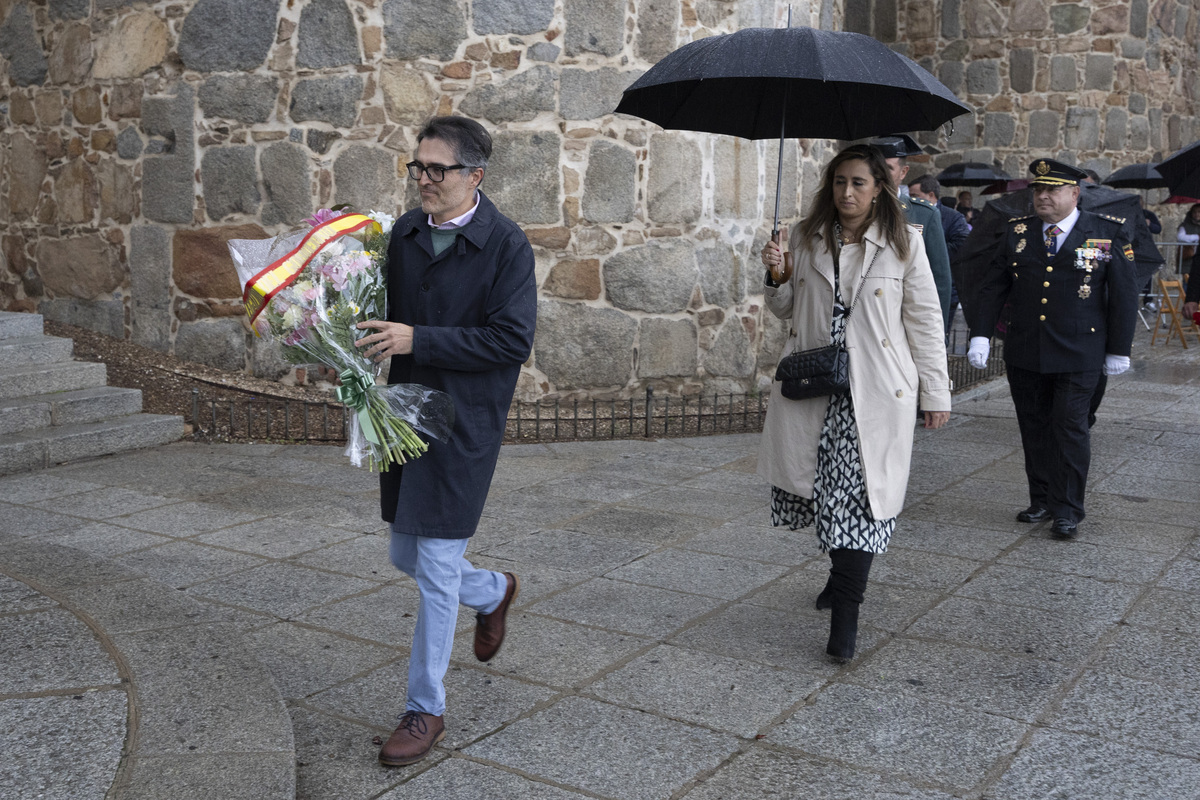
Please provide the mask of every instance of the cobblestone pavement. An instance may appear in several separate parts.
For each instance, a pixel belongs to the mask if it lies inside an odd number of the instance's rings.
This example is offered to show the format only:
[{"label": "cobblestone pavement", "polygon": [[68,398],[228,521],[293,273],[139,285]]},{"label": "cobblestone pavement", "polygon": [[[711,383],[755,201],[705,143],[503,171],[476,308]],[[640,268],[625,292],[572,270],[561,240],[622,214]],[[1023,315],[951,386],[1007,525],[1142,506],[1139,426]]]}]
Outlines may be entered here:
[{"label": "cobblestone pavement", "polygon": [[1200,490],[1200,348],[1181,350],[1137,351],[1134,372],[1112,380],[1095,433],[1087,517],[1077,541],[1063,542],[1013,519],[1027,499],[1016,425],[1003,382],[958,402],[948,429],[918,432],[908,501],[890,551],[876,561],[861,618],[860,655],[845,668],[824,660],[829,614],[812,608],[827,569],[812,533],[770,529],[766,488],[754,475],[758,435],[504,447],[483,523],[468,552],[475,563],[520,574],[522,590],[502,653],[485,666],[470,655],[472,615],[463,613],[448,684],[447,738],[431,758],[411,768],[380,768],[372,738],[387,736],[403,706],[407,654],[416,608],[416,586],[390,568],[372,475],[349,467],[337,448],[175,445],[0,479],[0,727],[0,797],[188,797],[197,785],[222,798],[552,799],[975,798],[1010,800],[1200,798]]}]

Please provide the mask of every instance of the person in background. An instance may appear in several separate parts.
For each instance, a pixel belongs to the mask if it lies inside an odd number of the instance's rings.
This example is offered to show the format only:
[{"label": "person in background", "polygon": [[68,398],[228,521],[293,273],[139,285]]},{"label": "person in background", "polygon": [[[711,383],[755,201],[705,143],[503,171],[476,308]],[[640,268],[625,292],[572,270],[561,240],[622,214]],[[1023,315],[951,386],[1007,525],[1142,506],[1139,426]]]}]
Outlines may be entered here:
[{"label": "person in background", "polygon": [[[1189,244],[1181,251],[1179,266],[1180,272],[1184,274],[1185,285],[1190,289],[1192,284],[1190,277],[1197,274],[1200,267],[1200,240],[1200,203],[1192,205],[1177,231],[1177,240]],[[1190,261],[1190,266],[1185,266]]]},{"label": "person in background", "polygon": [[942,224],[944,238],[950,261],[953,262],[958,251],[969,234],[969,228],[962,214],[938,202],[938,193],[940,186],[936,178],[929,174],[908,183],[909,196],[924,201],[938,210]]},{"label": "person in background", "polygon": [[1191,205],[1184,219],[1181,223],[1177,231],[1177,241],[1184,242],[1195,245],[1200,242],[1200,203]]},{"label": "person in background", "polygon": [[1135,256],[1125,220],[1078,209],[1082,170],[1048,159],[1039,159],[1029,166],[1036,215],[1009,219],[1005,238],[980,281],[975,301],[968,309],[968,323],[972,333],[967,361],[975,368],[985,368],[990,349],[990,336],[1003,312],[1008,314],[1004,359],[1024,451],[1031,506],[1017,514],[1018,522],[1039,523],[1053,518],[1052,533],[1059,538],[1075,538],[1084,513],[1084,498],[1091,455],[1088,415],[1101,375],[1119,375],[1129,368],[1137,305]]},{"label": "person in background", "polygon": [[872,146],[854,145],[840,152],[827,166],[810,214],[792,229],[789,239],[795,272],[786,270],[778,243],[769,242],[762,251],[765,304],[775,316],[791,323],[785,354],[843,342],[852,354],[849,365],[850,391],[831,396],[794,400],[783,397],[780,382],[773,382],[756,471],[772,486],[771,523],[794,530],[815,525],[821,549],[831,557],[829,581],[816,600],[817,609],[832,609],[827,654],[837,661],[848,661],[855,653],[859,614],[874,554],[886,551],[904,501],[911,462],[914,417],[919,398],[926,428],[940,428],[949,419],[950,391],[939,299],[920,235],[909,226],[880,152]]},{"label": "person in background", "polygon": [[443,680],[448,667],[461,603],[477,613],[473,652],[479,661],[490,661],[505,639],[507,612],[520,587],[516,575],[477,568],[464,558],[469,538],[476,532],[498,458],[509,408],[522,365],[532,351],[536,320],[537,295],[534,253],[523,231],[497,209],[480,189],[492,148],[492,138],[481,124],[461,116],[442,116],[429,119],[418,133],[414,160],[406,165],[409,178],[419,185],[420,205],[399,218],[393,226],[387,253],[387,319],[359,323],[358,327],[375,331],[357,341],[365,357],[390,361],[389,383],[417,383],[450,394],[456,409],[452,440],[432,442],[422,457],[380,474],[382,516],[391,525],[390,556],[394,566],[415,579],[420,596],[408,672],[406,708],[398,726],[378,753],[384,766],[404,766],[424,759],[445,734],[446,695]]},{"label": "person in background", "polygon": [[1161,234],[1163,228],[1160,220],[1154,212],[1143,206],[1142,212],[1148,228],[1153,235]]},{"label": "person in background", "polygon": [[[927,202],[939,211],[947,252],[952,265],[958,252],[970,233],[970,229],[961,213],[938,202],[939,183],[933,175],[928,174],[908,183],[910,197]],[[957,290],[952,277],[950,304],[950,313],[946,331],[951,327],[959,301]]]},{"label": "person in background", "polygon": [[977,212],[972,205],[972,196],[970,190],[961,190],[957,196],[957,201],[956,210],[963,215],[969,225],[973,225]]},{"label": "person in background", "polygon": [[[1154,276],[1152,275],[1147,278],[1142,290],[1142,304],[1147,313],[1156,313],[1159,309],[1159,303],[1153,299],[1153,284]],[[1159,235],[1163,229],[1161,222],[1155,213],[1143,206],[1142,213],[1147,227],[1152,235]]]},{"label": "person in background", "polygon": [[940,216],[938,209],[925,201],[908,197],[905,179],[909,170],[906,157],[921,153],[920,147],[911,137],[901,134],[871,140],[870,145],[876,147],[885,158],[891,183],[909,223],[915,226],[921,237],[938,293],[945,332],[949,330],[951,315],[952,280],[950,262]]}]

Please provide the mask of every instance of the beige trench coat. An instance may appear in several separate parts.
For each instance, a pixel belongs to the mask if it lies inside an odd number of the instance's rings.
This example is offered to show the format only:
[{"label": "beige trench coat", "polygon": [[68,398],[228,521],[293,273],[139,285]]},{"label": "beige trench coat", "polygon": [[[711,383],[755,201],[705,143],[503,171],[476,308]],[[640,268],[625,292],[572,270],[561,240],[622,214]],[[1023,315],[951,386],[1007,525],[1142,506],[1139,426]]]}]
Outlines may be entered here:
[{"label": "beige trench coat", "polygon": [[[864,236],[864,261],[842,275],[843,299],[849,304],[861,287],[862,296],[847,323],[846,340],[849,355],[851,392],[870,508],[875,520],[897,516],[903,507],[909,474],[918,397],[922,410],[949,411],[951,403],[941,306],[920,234],[908,225],[910,256],[904,263],[891,248],[883,248],[863,286],[862,275],[884,243],[880,227],[874,223]],[[800,496],[812,498],[820,436],[829,399],[790,400],[781,396],[779,382],[774,381],[760,446],[757,473],[773,485]],[[798,225],[791,233],[790,248],[796,262],[790,281],[778,287],[764,286],[765,304],[779,318],[792,321],[783,354],[829,345],[833,302],[833,257],[821,237],[815,237],[811,248],[802,248]]]}]

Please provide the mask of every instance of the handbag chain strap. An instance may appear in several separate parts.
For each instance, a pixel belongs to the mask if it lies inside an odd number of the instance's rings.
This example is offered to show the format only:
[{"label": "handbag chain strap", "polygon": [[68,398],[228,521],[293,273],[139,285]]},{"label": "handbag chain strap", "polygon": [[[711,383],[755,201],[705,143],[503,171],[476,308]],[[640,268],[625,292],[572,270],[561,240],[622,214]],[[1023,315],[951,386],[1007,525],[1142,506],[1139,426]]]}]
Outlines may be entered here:
[{"label": "handbag chain strap", "polygon": [[[858,290],[850,306],[845,315],[845,319],[847,323],[865,287],[865,282],[873,268],[884,247],[878,247],[868,267],[861,279]],[[840,223],[835,223],[835,239],[837,243],[834,252],[834,262],[835,276],[840,273],[840,261],[841,241],[840,236],[841,228]],[[797,335],[794,327],[791,335]],[[799,352],[797,349],[792,352]]]}]

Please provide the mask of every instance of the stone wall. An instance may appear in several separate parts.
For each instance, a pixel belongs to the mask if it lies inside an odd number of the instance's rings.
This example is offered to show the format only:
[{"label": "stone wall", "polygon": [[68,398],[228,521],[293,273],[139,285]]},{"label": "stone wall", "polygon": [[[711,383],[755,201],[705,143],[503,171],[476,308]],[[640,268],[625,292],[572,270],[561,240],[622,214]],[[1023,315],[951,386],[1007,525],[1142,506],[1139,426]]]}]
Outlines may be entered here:
[{"label": "stone wall", "polygon": [[[1102,177],[1129,163],[1156,161],[1200,137],[1200,75],[1197,43],[1200,39],[1200,4],[1193,0],[1103,0],[1076,3],[1035,0],[845,0],[846,28],[874,35],[922,64],[977,111],[973,118],[958,119],[953,134],[927,133],[916,137],[931,155],[929,169],[941,169],[960,161],[996,162],[1014,177],[1027,177],[1027,164],[1041,154],[1096,170]],[[1163,199],[1166,192],[1156,191],[1147,196],[1150,203]]]},{"label": "stone wall", "polygon": [[[757,257],[773,212],[777,143],[660,130],[646,122],[610,114],[625,87],[657,60],[686,41],[739,28],[782,24],[784,5],[765,0],[0,0],[0,309],[33,311],[208,363],[290,379],[276,349],[247,333],[225,240],[269,236],[295,227],[315,209],[337,203],[397,213],[417,203],[404,171],[421,121],[435,113],[459,113],[479,119],[495,133],[495,153],[483,189],[524,228],[537,254],[541,317],[533,356],[522,373],[520,396],[629,394],[649,385],[660,391],[737,391],[766,385],[782,343],[784,327],[762,308]],[[1093,6],[1016,0],[809,0],[793,3],[794,25],[861,28],[919,59],[979,110],[974,121],[960,121],[953,135],[925,134],[932,169],[959,160],[997,160],[1019,173],[1032,150],[1105,167],[1154,156],[1195,135],[1195,8],[1169,0]],[[782,215],[797,219],[835,142],[799,140],[786,144]]]},{"label": "stone wall", "polygon": [[[338,203],[399,213],[417,202],[402,165],[411,158],[418,124],[434,113],[460,113],[482,120],[495,133],[495,153],[483,186],[500,208],[523,225],[537,253],[541,319],[534,353],[521,378],[524,398],[562,392],[623,393],[651,385],[670,391],[740,390],[760,384],[779,347],[779,326],[762,314],[755,257],[771,212],[776,145],[695,134],[662,133],[647,123],[610,114],[627,84],[684,41],[741,27],[777,25],[776,4],[762,0],[368,0],[190,0],[184,3],[119,0],[0,0],[0,73],[4,128],[0,135],[0,214],[4,223],[0,307],[44,314],[215,365],[286,378],[287,369],[272,346],[247,334],[225,240],[268,236],[296,226],[315,209]],[[784,215],[796,217],[802,161],[811,180],[825,145],[788,143]],[[833,1],[797,4],[796,24],[833,24]]]}]

